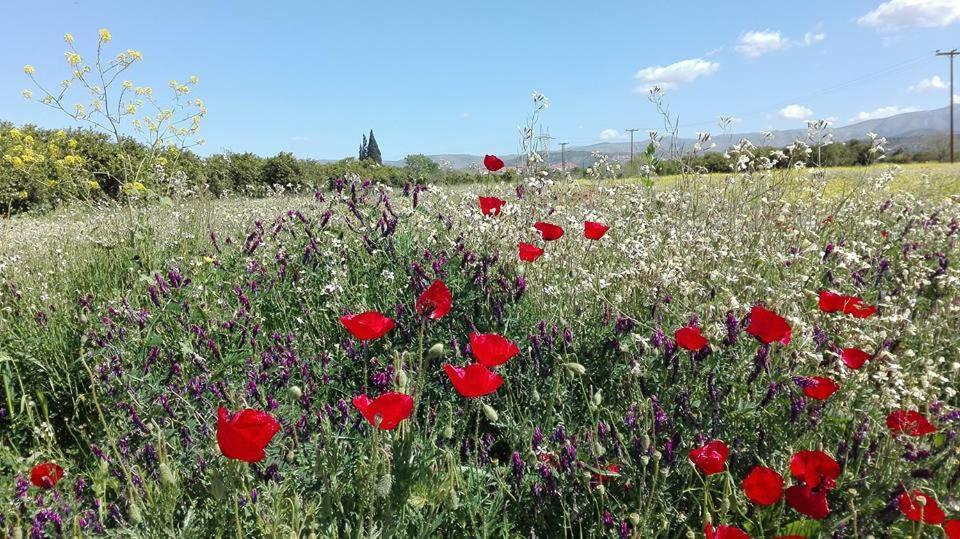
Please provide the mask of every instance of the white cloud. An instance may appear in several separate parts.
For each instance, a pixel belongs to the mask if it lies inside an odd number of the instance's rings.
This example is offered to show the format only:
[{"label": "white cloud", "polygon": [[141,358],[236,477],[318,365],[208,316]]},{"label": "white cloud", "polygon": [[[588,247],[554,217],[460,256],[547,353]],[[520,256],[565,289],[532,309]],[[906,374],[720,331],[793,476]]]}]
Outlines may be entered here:
[{"label": "white cloud", "polygon": [[618,130],[614,129],[605,129],[600,132],[599,137],[602,140],[607,141],[616,140],[624,137]]},{"label": "white cloud", "polygon": [[637,88],[637,91],[645,92],[654,86],[658,86],[664,89],[670,89],[682,84],[692,82],[698,78],[711,75],[719,69],[721,64],[698,58],[684,60],[665,66],[654,66],[643,68],[636,73],[634,78],[642,82],[642,86]]},{"label": "white cloud", "polygon": [[956,0],[891,0],[880,5],[874,10],[859,18],[857,22],[861,25],[884,31],[897,31],[914,27],[922,27],[927,28],[944,27],[960,20],[960,1]]},{"label": "white cloud", "polygon": [[924,79],[913,85],[908,88],[909,91],[922,92],[934,89],[946,89],[947,85],[939,76],[935,75],[928,79]]},{"label": "white cloud", "polygon": [[814,113],[812,110],[804,106],[796,104],[792,104],[785,107],[779,111],[780,118],[791,120],[806,120],[812,117]]},{"label": "white cloud", "polygon": [[872,111],[864,112],[860,112],[848,121],[863,121],[888,117],[899,114],[910,112],[914,112],[920,109],[913,107],[907,107],[901,108],[897,106],[888,106],[878,108]]},{"label": "white cloud", "polygon": [[820,33],[808,32],[804,34],[803,42],[805,46],[810,46],[818,42],[820,42],[826,39],[826,34],[821,32]]},{"label": "white cloud", "polygon": [[780,31],[751,31],[743,34],[738,38],[736,50],[742,54],[749,57],[756,57],[787,48],[790,44],[789,40],[781,36]]},{"label": "white cloud", "polygon": [[953,99],[953,103],[956,104],[960,104],[960,94],[954,94]]}]

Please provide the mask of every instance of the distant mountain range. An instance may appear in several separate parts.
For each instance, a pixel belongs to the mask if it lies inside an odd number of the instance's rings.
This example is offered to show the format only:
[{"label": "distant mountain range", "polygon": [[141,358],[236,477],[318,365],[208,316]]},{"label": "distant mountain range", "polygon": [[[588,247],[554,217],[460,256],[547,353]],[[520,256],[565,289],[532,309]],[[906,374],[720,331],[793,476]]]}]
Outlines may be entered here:
[{"label": "distant mountain range", "polygon": [[[902,148],[911,151],[928,149],[931,144],[940,139],[945,142],[950,129],[949,106],[940,109],[903,113],[888,117],[863,121],[840,127],[831,128],[834,141],[846,141],[856,139],[866,139],[867,133],[873,132],[888,139],[887,152]],[[806,138],[806,129],[772,131],[773,137],[767,140],[761,132],[725,134],[719,135],[714,133],[715,150],[722,151],[742,139],[746,139],[756,145],[782,147]],[[602,152],[615,160],[625,161],[629,158],[630,142],[605,142],[590,145],[574,147],[568,146],[565,152],[567,166],[588,166],[593,163],[592,152]],[[447,168],[459,169],[478,168],[482,166],[483,155],[459,154],[435,154],[427,156]],[[559,166],[561,162],[560,148],[553,148],[545,158],[548,165]],[[691,150],[697,139],[679,138],[675,141],[679,150]],[[639,140],[634,143],[635,152],[642,152],[650,140]],[[511,167],[519,162],[517,155],[500,156]],[[960,131],[960,105],[954,109],[956,126]],[[384,164],[403,165],[402,160]]]}]

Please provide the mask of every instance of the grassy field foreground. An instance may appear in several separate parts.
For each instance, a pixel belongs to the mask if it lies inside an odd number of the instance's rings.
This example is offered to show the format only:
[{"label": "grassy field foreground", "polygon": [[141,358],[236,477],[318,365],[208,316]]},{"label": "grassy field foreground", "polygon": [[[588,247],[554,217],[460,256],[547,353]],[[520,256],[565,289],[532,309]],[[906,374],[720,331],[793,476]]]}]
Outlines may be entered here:
[{"label": "grassy field foreground", "polygon": [[[578,184],[543,182],[450,188],[391,189],[357,181],[338,182],[310,197],[251,200],[201,200],[11,219],[0,224],[0,473],[5,482],[0,507],[0,536],[451,537],[723,537],[946,537],[960,517],[959,274],[957,267],[960,204],[956,168],[876,167],[842,172],[790,171],[665,179],[652,189],[633,182]],[[366,341],[340,317],[375,310],[394,324]],[[517,346],[494,360],[473,333],[500,335]],[[406,411],[386,404],[370,415],[361,395],[413,403]],[[585,220],[611,227],[599,240],[585,238]],[[484,216],[477,197],[500,197],[503,208]],[[517,259],[521,242],[545,252],[531,263]],[[239,428],[245,407],[261,421],[248,429]],[[451,309],[435,294],[438,279],[450,291]],[[479,377],[457,380],[461,366]]]}]

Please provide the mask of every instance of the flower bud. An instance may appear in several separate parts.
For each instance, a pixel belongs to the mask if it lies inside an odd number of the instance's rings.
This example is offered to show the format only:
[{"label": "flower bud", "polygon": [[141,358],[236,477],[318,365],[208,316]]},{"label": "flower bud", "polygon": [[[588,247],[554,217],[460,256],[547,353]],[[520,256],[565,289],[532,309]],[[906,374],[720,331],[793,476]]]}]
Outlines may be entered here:
[{"label": "flower bud", "polygon": [[445,439],[452,439],[452,438],[454,434],[454,430],[451,425],[448,425],[444,427],[442,434]]},{"label": "flower bud", "polygon": [[602,390],[598,389],[594,394],[592,398],[593,405],[597,407],[599,407],[602,403]]},{"label": "flower bud", "polygon": [[390,494],[392,488],[393,480],[392,476],[388,473],[382,476],[378,481],[375,486],[375,490],[377,497],[383,498],[387,498]]},{"label": "flower bud", "polygon": [[129,507],[129,516],[131,521],[136,524],[142,523],[143,520],[141,512],[137,503],[131,503]]},{"label": "flower bud", "polygon": [[303,394],[302,390],[299,386],[293,385],[288,388],[288,392],[291,397],[295,400],[299,400]]},{"label": "flower bud", "polygon": [[640,460],[644,467],[648,465],[650,460],[650,457],[646,455],[643,455]]},{"label": "flower bud", "polygon": [[168,464],[164,462],[159,465],[159,474],[161,483],[166,486],[171,487],[176,485],[176,478],[173,472]]},{"label": "flower bud", "polygon": [[408,383],[408,377],[404,369],[401,368],[396,371],[395,375],[396,383],[399,388],[405,388]]},{"label": "flower bud", "polygon": [[581,376],[586,373],[586,368],[582,364],[575,362],[571,362],[567,363],[563,363],[562,366],[572,375],[576,375]]},{"label": "flower bud", "polygon": [[634,527],[638,526],[640,522],[640,516],[639,514],[634,512],[629,514],[628,518],[631,523]]},{"label": "flower bud", "polygon": [[602,456],[606,451],[602,444],[598,442],[594,442],[594,444],[593,449],[595,454],[599,456]]},{"label": "flower bud", "polygon": [[642,451],[646,452],[649,448],[651,444],[651,439],[649,435],[645,434],[641,436],[641,447]]},{"label": "flower bud", "polygon": [[451,489],[445,501],[446,508],[452,511],[458,509],[459,505],[459,497],[456,490]]},{"label": "flower bud", "polygon": [[483,412],[486,417],[490,422],[494,423],[498,421],[498,414],[496,410],[491,406],[485,403],[482,406]]},{"label": "flower bud", "polygon": [[443,356],[444,352],[444,345],[441,343],[436,343],[429,349],[428,354],[428,359],[437,359]]},{"label": "flower bud", "polygon": [[654,461],[658,461],[662,458],[662,454],[659,450],[655,450],[652,452],[652,456],[654,460]]}]

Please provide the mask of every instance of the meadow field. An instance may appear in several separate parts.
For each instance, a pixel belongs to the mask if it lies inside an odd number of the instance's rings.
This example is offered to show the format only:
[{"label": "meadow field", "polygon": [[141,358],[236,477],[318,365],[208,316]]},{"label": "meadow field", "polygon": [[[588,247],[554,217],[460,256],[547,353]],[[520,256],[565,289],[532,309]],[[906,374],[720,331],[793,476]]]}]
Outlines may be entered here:
[{"label": "meadow field", "polygon": [[309,193],[260,199],[189,197],[164,202],[69,207],[0,221],[0,476],[6,485],[0,506],[0,536],[294,537],[957,537],[960,532],[960,372],[959,169],[945,164],[833,169],[770,169],[747,166],[735,174],[672,176],[652,181],[534,179],[455,186],[387,186],[350,176]]}]

